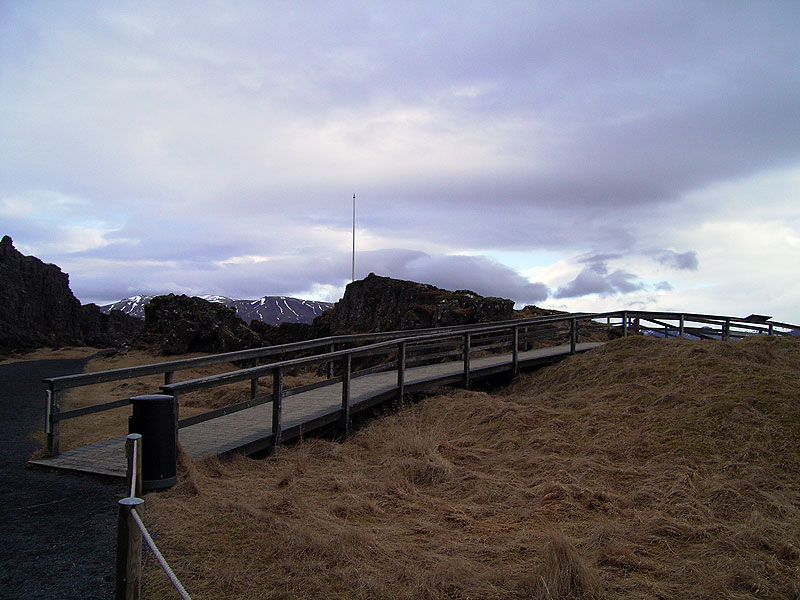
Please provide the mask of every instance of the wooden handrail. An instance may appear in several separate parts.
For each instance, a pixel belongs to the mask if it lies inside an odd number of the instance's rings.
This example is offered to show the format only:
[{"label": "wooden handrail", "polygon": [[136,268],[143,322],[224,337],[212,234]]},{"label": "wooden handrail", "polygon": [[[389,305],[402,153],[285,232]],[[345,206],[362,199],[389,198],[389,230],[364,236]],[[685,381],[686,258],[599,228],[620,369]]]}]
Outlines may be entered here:
[{"label": "wooden handrail", "polygon": [[[46,425],[49,453],[58,454],[59,421],[123,406],[127,400],[118,400],[60,413],[60,396],[63,391],[71,388],[161,373],[165,373],[165,384],[160,388],[164,393],[175,395],[215,386],[249,379],[251,383],[251,400],[256,400],[257,378],[289,368],[321,362],[328,363],[329,383],[342,382],[342,377],[332,378],[330,367],[334,361],[342,360],[352,365],[352,358],[386,353],[402,346],[403,361],[394,361],[394,367],[417,361],[407,355],[413,350],[419,350],[448,341],[468,350],[460,352],[464,361],[464,383],[469,383],[470,346],[477,350],[512,344],[512,363],[516,364],[516,358],[520,344],[539,337],[536,328],[550,326],[549,335],[565,334],[565,329],[552,326],[567,323],[571,349],[577,347],[579,322],[605,319],[618,318],[624,335],[628,335],[629,321],[634,320],[637,328],[659,330],[642,325],[641,321],[655,323],[668,334],[671,327],[678,331],[704,337],[720,336],[724,339],[741,336],[739,329],[779,335],[787,334],[776,329],[800,330],[800,326],[779,322],[697,313],[619,310],[596,313],[566,313],[523,319],[425,329],[343,335],[213,355],[97,372],[43,379],[48,386]],[[260,358],[311,350],[324,347],[327,351],[309,356],[280,360],[267,364],[174,383],[174,372],[200,366],[247,360],[257,362]],[[719,326],[719,330],[685,327],[686,322],[702,323]],[[508,342],[493,343],[501,338],[490,335],[508,331],[511,335]],[[671,326],[666,321],[679,321],[679,326]],[[360,372],[350,372],[351,377],[357,377]],[[482,335],[485,341],[484,346],[480,345]],[[341,348],[346,345],[355,345],[349,348]]]}]

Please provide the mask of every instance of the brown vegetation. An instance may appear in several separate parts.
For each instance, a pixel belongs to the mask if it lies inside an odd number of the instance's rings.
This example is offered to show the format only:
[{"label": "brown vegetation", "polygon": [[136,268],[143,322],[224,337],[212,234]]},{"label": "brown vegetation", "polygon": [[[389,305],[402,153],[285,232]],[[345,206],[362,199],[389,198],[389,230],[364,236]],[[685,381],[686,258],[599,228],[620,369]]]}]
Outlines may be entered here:
[{"label": "brown vegetation", "polygon": [[98,349],[90,347],[62,347],[60,348],[40,348],[32,351],[15,353],[0,359],[0,364],[5,364],[23,361],[42,360],[65,359],[75,359],[86,358],[98,353]]},{"label": "brown vegetation", "polygon": [[[180,482],[172,491],[146,496],[146,517],[164,553],[195,599],[209,598],[796,598],[800,592],[800,444],[797,392],[800,387],[800,343],[794,339],[755,338],[733,343],[660,340],[632,336],[525,377],[494,395],[462,390],[427,399],[368,425],[343,444],[310,439],[267,460],[184,461]],[[145,591],[146,598],[174,598],[163,574],[151,560]]]}]

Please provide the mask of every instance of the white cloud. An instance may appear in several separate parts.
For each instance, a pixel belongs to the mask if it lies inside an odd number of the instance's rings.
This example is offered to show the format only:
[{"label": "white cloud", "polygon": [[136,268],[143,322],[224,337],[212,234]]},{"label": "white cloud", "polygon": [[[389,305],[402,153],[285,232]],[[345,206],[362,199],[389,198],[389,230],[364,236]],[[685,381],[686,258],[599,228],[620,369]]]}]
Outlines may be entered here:
[{"label": "white cloud", "polygon": [[267,293],[336,293],[349,278],[350,198],[358,193],[358,269],[377,261],[401,276],[521,298],[542,298],[545,286],[555,295],[591,294],[545,301],[575,309],[616,304],[679,308],[682,301],[706,310],[772,310],[800,319],[800,295],[786,273],[795,268],[800,228],[800,121],[796,117],[800,82],[800,43],[795,31],[800,11],[794,4],[699,6],[675,11],[671,5],[610,2],[601,6],[461,3],[456,11],[438,3],[316,6],[236,2],[120,3],[111,6],[60,4],[44,10],[32,3],[8,2],[0,33],[0,217],[16,244],[70,270],[73,286],[88,298],[138,285],[254,297]]}]

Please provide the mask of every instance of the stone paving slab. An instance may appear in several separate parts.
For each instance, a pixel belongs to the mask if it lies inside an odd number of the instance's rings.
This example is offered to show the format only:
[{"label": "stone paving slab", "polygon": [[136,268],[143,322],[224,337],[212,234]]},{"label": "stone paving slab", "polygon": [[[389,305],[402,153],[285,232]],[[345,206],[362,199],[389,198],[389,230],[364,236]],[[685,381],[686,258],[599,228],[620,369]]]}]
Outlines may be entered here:
[{"label": "stone paving slab", "polygon": [[[272,436],[272,401],[257,406],[180,429],[179,441],[183,449],[193,458],[230,452]],[[126,466],[125,462],[124,437],[114,439],[67,451],[54,457],[31,460],[30,465],[120,477],[125,477]],[[335,413],[341,409],[341,384],[333,384],[284,398],[282,409],[282,430],[311,421],[327,414]],[[396,370],[352,378],[351,383],[351,406],[396,390],[397,378]],[[463,373],[463,362],[457,361],[405,369],[405,385],[431,383]],[[480,371],[503,365],[510,365],[511,354],[503,354],[471,359],[471,377],[476,380],[481,376]],[[519,353],[520,363],[567,355],[571,352],[569,344]],[[576,350],[583,351],[602,345],[602,343],[579,343]]]}]

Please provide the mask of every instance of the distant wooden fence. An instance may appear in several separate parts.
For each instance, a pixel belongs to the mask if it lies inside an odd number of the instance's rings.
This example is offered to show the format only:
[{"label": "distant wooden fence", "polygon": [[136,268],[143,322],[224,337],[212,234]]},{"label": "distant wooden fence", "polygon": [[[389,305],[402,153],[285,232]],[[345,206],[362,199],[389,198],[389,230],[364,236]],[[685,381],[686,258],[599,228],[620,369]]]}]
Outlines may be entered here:
[{"label": "distant wooden fence", "polygon": [[[273,444],[281,442],[281,406],[283,398],[317,387],[342,383],[342,424],[345,432],[349,426],[350,382],[351,378],[379,371],[397,370],[396,394],[401,399],[405,392],[405,372],[407,367],[449,360],[462,360],[464,365],[462,383],[469,387],[471,371],[470,359],[478,352],[504,352],[512,354],[508,369],[515,374],[518,370],[518,353],[534,346],[560,339],[568,339],[573,353],[581,334],[608,331],[623,336],[634,334],[728,340],[754,335],[786,335],[800,330],[799,326],[771,321],[769,317],[754,315],[745,318],[688,313],[641,311],[615,311],[603,313],[571,313],[517,320],[420,330],[411,330],[335,336],[300,342],[112,370],[44,379],[48,387],[45,426],[48,453],[59,454],[59,425],[63,421],[128,405],[130,398],[122,398],[99,404],[66,411],[61,410],[61,398],[65,390],[107,382],[160,374],[165,375],[161,392],[178,398],[186,393],[241,381],[251,381],[249,398],[240,403],[179,420],[178,427],[184,427],[267,402],[273,402]],[[287,370],[319,364],[327,376],[325,380],[289,389],[283,386],[283,377]],[[175,382],[175,374],[194,367],[233,362],[248,363],[248,367],[202,378]],[[272,393],[267,395],[258,395],[259,379],[272,376]],[[266,364],[258,364],[269,358],[278,359]],[[354,368],[359,359],[363,368]]]}]

